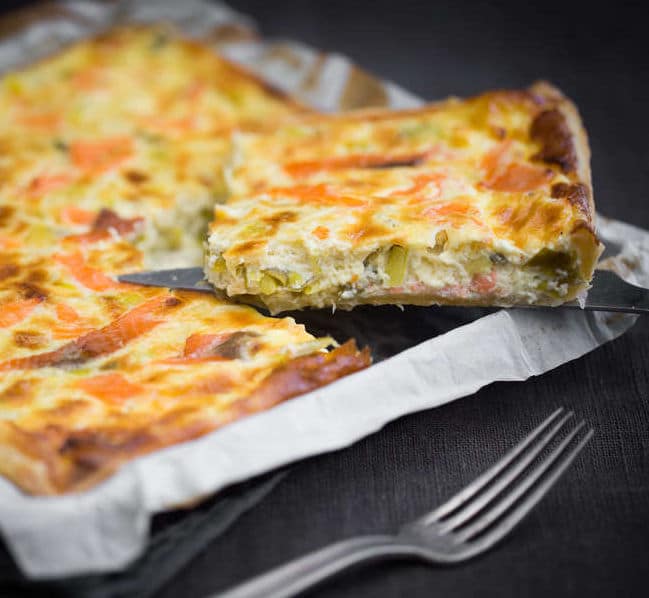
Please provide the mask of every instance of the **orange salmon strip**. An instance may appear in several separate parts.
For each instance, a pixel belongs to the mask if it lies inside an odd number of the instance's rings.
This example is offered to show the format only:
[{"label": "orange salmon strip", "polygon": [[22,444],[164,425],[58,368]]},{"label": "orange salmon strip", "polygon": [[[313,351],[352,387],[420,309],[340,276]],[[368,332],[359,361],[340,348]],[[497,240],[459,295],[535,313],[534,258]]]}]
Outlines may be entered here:
[{"label": "orange salmon strip", "polygon": [[86,233],[75,235],[70,235],[64,238],[65,241],[71,241],[83,244],[93,243],[105,239],[110,238],[112,233],[122,236],[127,236],[136,232],[144,222],[144,218],[138,217],[131,219],[127,219],[121,218],[118,214],[111,210],[107,209],[102,209],[94,220],[90,231]]},{"label": "orange salmon strip", "polygon": [[[406,197],[410,196],[414,196],[424,191],[428,191],[427,198],[436,198],[440,196],[441,192],[440,186],[443,180],[447,178],[446,174],[436,173],[434,174],[422,174],[414,177],[413,183],[409,188],[391,193],[391,196],[398,197],[402,196]],[[421,199],[419,198],[413,198],[414,199]]]},{"label": "orange salmon strip", "polygon": [[21,300],[10,302],[0,306],[0,328],[11,326],[18,323],[27,317],[32,311],[43,299],[37,298],[31,298],[29,299]]},{"label": "orange salmon strip", "polygon": [[81,380],[75,385],[87,393],[104,401],[112,403],[119,403],[123,400],[142,393],[145,389],[140,385],[129,382],[124,376],[114,373],[99,375]]},{"label": "orange salmon strip", "polygon": [[483,158],[480,165],[487,175],[483,183],[488,188],[496,191],[513,192],[524,192],[534,190],[549,182],[553,177],[552,169],[538,167],[520,163],[514,162],[510,154],[512,140],[508,140],[501,143],[488,152]]},{"label": "orange salmon strip", "polygon": [[29,194],[36,195],[44,194],[65,187],[73,181],[73,177],[66,173],[59,173],[61,174],[41,175],[34,178],[29,185],[27,190]]},{"label": "orange salmon strip", "polygon": [[71,254],[54,254],[54,259],[64,266],[76,280],[84,286],[92,290],[98,291],[102,291],[114,288],[123,288],[120,284],[100,271],[86,265],[84,258],[80,252],[76,252]]},{"label": "orange salmon strip", "polygon": [[465,221],[469,220],[473,222],[478,226],[482,226],[475,208],[466,203],[454,202],[449,202],[430,205],[422,211],[421,215],[435,222],[450,222],[456,224],[460,224]]},{"label": "orange salmon strip", "polygon": [[15,239],[8,237],[0,237],[0,249],[6,250],[15,249],[20,247],[20,242]]},{"label": "orange salmon strip", "polygon": [[496,284],[496,274],[495,270],[487,274],[475,274],[472,279],[470,286],[471,290],[478,293],[483,294],[487,294],[495,288]]},{"label": "orange salmon strip", "polygon": [[119,165],[132,155],[134,150],[132,140],[127,137],[115,137],[100,140],[84,141],[79,141],[73,142],[70,146],[70,155],[73,163],[80,169],[88,173],[100,173]]},{"label": "orange salmon strip", "polygon": [[314,229],[313,228],[312,234],[318,238],[322,240],[326,239],[329,237],[330,231],[327,227],[323,226],[319,226]]},{"label": "orange salmon strip", "polygon": [[328,158],[317,160],[291,162],[282,166],[289,175],[297,177],[307,176],[318,172],[350,168],[386,168],[404,166],[414,166],[425,158],[427,154],[423,152],[418,153],[392,156],[377,154],[361,154]]},{"label": "orange salmon strip", "polygon": [[30,113],[21,115],[18,120],[20,124],[28,127],[50,131],[56,128],[61,123],[61,115],[54,112],[47,112],[45,113]]},{"label": "orange salmon strip", "polygon": [[513,163],[508,165],[502,174],[492,179],[485,181],[485,186],[496,191],[515,192],[521,192],[532,191],[548,183],[553,177],[553,173],[551,169],[546,169],[532,166],[525,164]]},{"label": "orange salmon strip", "polygon": [[210,362],[217,361],[225,361],[227,358],[212,354],[214,349],[231,337],[232,333],[225,333],[221,334],[193,334],[186,339],[182,357],[178,357],[161,360],[160,363],[175,365]]},{"label": "orange salmon strip", "polygon": [[61,220],[65,223],[75,225],[87,225],[92,224],[95,220],[96,216],[95,212],[79,208],[75,206],[65,206],[60,213]]},{"label": "orange salmon strip", "polygon": [[51,329],[52,336],[56,339],[66,339],[78,337],[92,330],[92,327],[81,324],[81,318],[77,312],[70,306],[63,304],[58,304],[56,307],[57,318],[58,322],[56,326]]},{"label": "orange salmon strip", "polygon": [[283,197],[281,196],[293,197],[303,202],[318,205],[344,205],[350,207],[363,207],[368,203],[359,198],[343,195],[339,193],[329,185],[323,183],[315,185],[297,185],[290,187],[277,187],[268,189],[264,192],[272,197]]},{"label": "orange salmon strip", "polygon": [[33,369],[42,367],[79,364],[94,358],[114,352],[165,321],[162,312],[179,304],[179,300],[172,295],[166,294],[149,300],[136,307],[100,329],[93,330],[66,344],[55,350],[22,358],[15,359],[0,363],[0,371],[12,369]]},{"label": "orange salmon strip", "polygon": [[224,333],[222,334],[193,334],[186,339],[183,355],[185,358],[203,357],[207,356],[214,347],[219,345],[232,336],[231,333]]}]

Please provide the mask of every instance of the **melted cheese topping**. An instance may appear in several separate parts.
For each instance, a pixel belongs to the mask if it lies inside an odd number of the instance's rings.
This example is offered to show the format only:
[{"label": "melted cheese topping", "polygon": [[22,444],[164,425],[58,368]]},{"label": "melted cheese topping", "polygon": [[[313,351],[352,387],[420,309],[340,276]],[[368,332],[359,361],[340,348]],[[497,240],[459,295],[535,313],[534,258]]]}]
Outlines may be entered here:
[{"label": "melted cheese topping", "polygon": [[[28,202],[29,215],[52,228],[53,238],[65,231],[80,232],[101,208],[115,209],[124,218],[143,217],[145,225],[139,241],[149,263],[155,260],[169,267],[170,258],[185,264],[200,262],[200,243],[207,214],[224,193],[220,164],[229,147],[228,136],[233,127],[254,129],[294,114],[300,108],[263,87],[259,82],[198,44],[176,41],[170,32],[162,29],[125,29],[73,47],[55,57],[23,71],[5,76],[0,84],[0,201],[12,203]],[[69,211],[71,205],[80,210],[76,214]]]},{"label": "melted cheese topping", "polygon": [[286,125],[269,134],[238,134],[227,173],[230,195],[226,204],[216,208],[210,236],[206,270],[209,280],[232,295],[254,295],[274,311],[306,306],[352,306],[359,303],[558,303],[570,299],[587,286],[592,274],[592,254],[600,251],[593,235],[585,248],[574,241],[575,230],[592,228],[589,182],[577,172],[577,155],[572,132],[568,132],[564,154],[548,154],[548,137],[535,132],[539,121],[568,102],[543,86],[543,91],[495,92],[464,101],[452,99],[420,110],[403,112],[365,112],[345,116],[313,117]]},{"label": "melted cheese topping", "polygon": [[129,28],[74,46],[57,57],[0,80],[0,471],[30,493],[55,493],[89,487],[132,456],[198,435],[368,365],[369,356],[350,345],[325,353],[331,339],[316,339],[290,318],[270,319],[249,308],[200,294],[175,293],[116,282],[115,274],[138,270],[152,260],[171,268],[166,251],[172,250],[184,266],[199,254],[200,213],[224,193],[220,164],[233,126],[250,130],[302,111],[199,45],[174,39],[166,30]]}]

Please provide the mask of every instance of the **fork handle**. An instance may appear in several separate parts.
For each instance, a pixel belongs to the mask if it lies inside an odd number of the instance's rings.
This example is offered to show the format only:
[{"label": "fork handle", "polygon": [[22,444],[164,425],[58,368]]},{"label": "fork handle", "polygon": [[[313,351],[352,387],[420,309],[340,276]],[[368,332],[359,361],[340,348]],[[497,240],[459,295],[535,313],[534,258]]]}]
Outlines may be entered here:
[{"label": "fork handle", "polygon": [[356,537],[332,544],[266,572],[223,593],[218,594],[219,598],[287,598],[295,595],[340,572],[357,564],[374,560],[389,558],[418,556],[419,552],[416,546],[404,544],[392,536],[373,535]]}]

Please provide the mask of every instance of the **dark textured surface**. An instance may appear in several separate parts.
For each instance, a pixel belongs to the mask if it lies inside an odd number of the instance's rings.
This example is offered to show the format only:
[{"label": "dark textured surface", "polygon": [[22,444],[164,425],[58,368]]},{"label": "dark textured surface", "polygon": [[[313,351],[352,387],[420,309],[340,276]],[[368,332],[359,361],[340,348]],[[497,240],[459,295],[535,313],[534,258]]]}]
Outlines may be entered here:
[{"label": "dark textured surface", "polygon": [[[359,533],[389,531],[441,501],[470,480],[557,406],[572,407],[597,430],[594,440],[559,485],[505,543],[479,560],[454,569],[436,569],[409,563],[376,565],[348,574],[312,593],[318,597],[492,597],[645,596],[649,549],[649,319],[642,320],[624,336],[577,361],[522,384],[494,384],[474,395],[434,410],[405,417],[346,450],[308,460],[297,466],[270,496],[200,554],[156,598],[199,598],[330,542]],[[537,8],[526,2],[341,2],[272,2],[233,0],[231,5],[254,16],[267,36],[299,39],[315,46],[348,54],[370,71],[395,81],[425,98],[470,94],[487,88],[526,85],[540,77],[554,81],[578,103],[592,139],[595,200],[601,212],[649,228],[649,118],[649,53],[646,49],[646,19],[642,5],[545,3]],[[416,323],[422,311],[381,308],[376,323],[394,331],[394,346],[379,348],[383,353],[401,345],[404,322]],[[419,332],[422,339],[454,327],[472,315],[451,308],[438,311]],[[311,316],[314,326],[326,330],[328,315]],[[361,339],[372,331],[358,330]]]}]

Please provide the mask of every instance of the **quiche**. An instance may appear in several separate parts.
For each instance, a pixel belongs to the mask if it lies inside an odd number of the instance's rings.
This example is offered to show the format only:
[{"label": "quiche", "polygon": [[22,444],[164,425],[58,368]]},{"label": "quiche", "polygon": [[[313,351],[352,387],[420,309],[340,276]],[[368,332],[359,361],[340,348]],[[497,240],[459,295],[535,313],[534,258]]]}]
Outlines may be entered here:
[{"label": "quiche", "polygon": [[294,118],[305,110],[198,44],[180,39],[166,28],[121,29],[72,46],[59,55],[0,80],[0,473],[31,494],[56,494],[87,489],[136,456],[198,436],[367,366],[370,355],[349,343],[337,348],[330,338],[315,338],[290,318],[268,318],[254,309],[208,295],[166,291],[119,283],[114,276],[155,263],[167,266],[172,255],[186,263],[201,259],[200,229],[208,224],[206,211],[224,192],[221,164],[233,129],[260,131],[268,123]]},{"label": "quiche", "polygon": [[141,219],[135,244],[144,251],[146,267],[164,267],[202,262],[202,241],[214,203],[223,199],[225,190],[221,165],[229,150],[229,134],[235,128],[258,130],[307,110],[198,43],[179,39],[169,27],[122,28],[70,47],[66,51],[19,72],[7,74],[0,84],[0,201],[24,204],[25,215],[41,224],[42,235],[28,241],[33,249],[36,243],[46,248],[52,239],[65,233],[83,232],[101,208],[111,209],[125,219]]},{"label": "quiche", "polygon": [[225,173],[230,198],[216,208],[210,228],[205,268],[207,278],[231,297],[263,304],[273,313],[304,307],[335,307],[347,309],[359,304],[556,305],[579,297],[587,290],[602,246],[595,235],[587,137],[574,105],[550,84],[539,83],[526,90],[495,91],[465,100],[451,99],[410,111],[363,111],[338,115],[306,116],[266,133],[236,133]]}]

